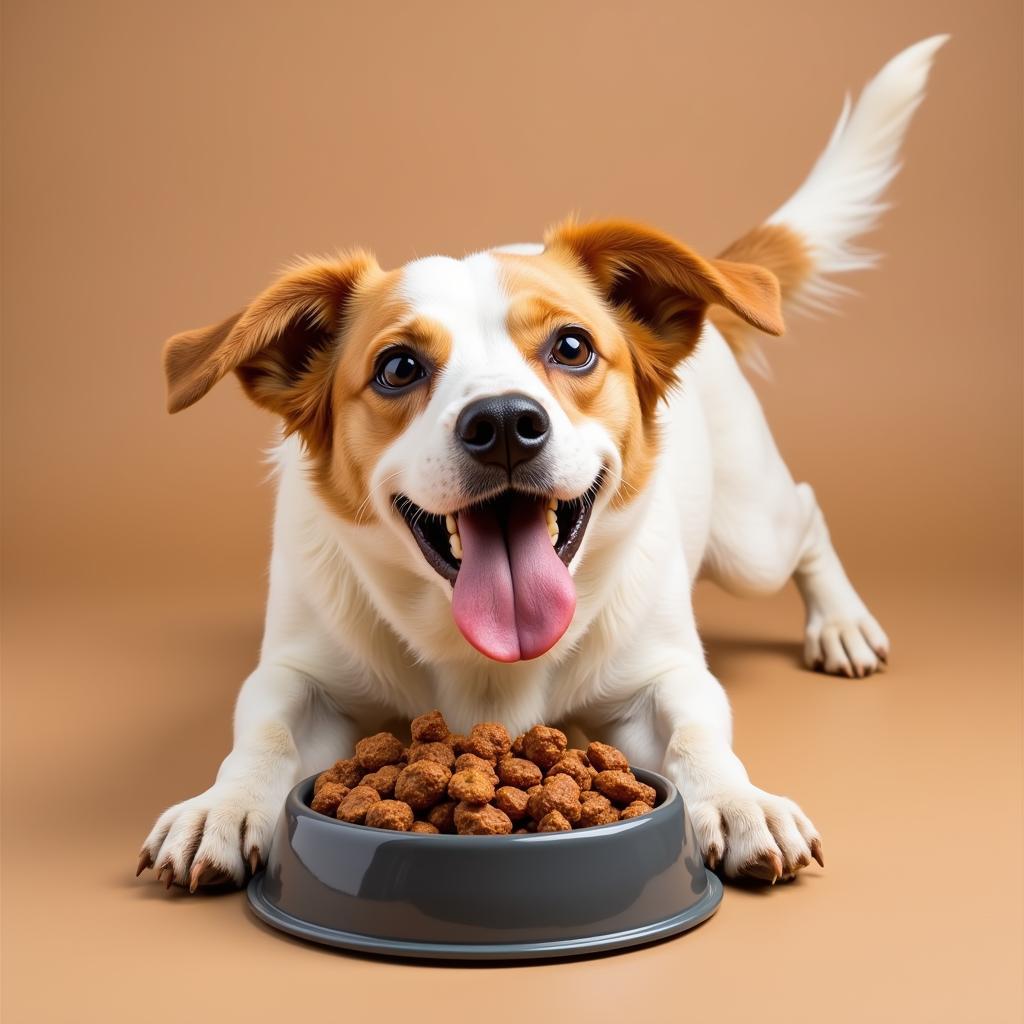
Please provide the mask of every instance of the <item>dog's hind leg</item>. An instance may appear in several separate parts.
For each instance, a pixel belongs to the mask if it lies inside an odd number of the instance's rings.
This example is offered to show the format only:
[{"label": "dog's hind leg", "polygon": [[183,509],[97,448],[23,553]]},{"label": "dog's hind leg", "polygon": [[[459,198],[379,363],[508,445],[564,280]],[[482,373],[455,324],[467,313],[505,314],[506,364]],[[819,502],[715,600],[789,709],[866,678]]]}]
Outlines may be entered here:
[{"label": "dog's hind leg", "polygon": [[888,658],[889,640],[850,583],[831,541],[825,521],[810,485],[795,483],[776,447],[755,394],[716,331],[707,332],[697,356],[699,386],[706,415],[713,467],[713,490],[710,535],[701,572],[734,594],[753,595],[774,593],[793,577],[806,605],[805,660],[808,666],[832,674],[863,678],[881,668]]}]

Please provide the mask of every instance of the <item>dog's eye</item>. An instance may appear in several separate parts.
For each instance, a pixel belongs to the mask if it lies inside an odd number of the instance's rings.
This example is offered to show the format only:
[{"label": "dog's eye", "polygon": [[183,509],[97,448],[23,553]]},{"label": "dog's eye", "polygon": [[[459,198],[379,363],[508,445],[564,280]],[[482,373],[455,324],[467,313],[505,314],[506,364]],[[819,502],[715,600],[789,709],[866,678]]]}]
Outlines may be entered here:
[{"label": "dog's eye", "polygon": [[405,350],[391,350],[383,354],[377,361],[374,381],[383,390],[392,391],[404,389],[426,377],[426,370],[421,362],[411,353]]},{"label": "dog's eye", "polygon": [[578,370],[588,368],[595,362],[595,353],[592,341],[587,331],[577,326],[562,327],[555,335],[551,346],[549,360],[559,365]]}]

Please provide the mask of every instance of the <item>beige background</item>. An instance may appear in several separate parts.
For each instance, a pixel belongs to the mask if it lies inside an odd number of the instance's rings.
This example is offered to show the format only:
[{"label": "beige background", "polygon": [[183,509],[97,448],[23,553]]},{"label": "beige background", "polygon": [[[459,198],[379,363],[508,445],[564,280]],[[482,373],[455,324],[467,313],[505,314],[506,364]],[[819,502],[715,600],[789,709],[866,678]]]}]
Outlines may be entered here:
[{"label": "beige background", "polygon": [[[1020,658],[1021,388],[1021,18],[1019,2],[500,4],[17,2],[3,4],[3,1020],[267,1020],[319,1011],[354,1019],[441,1019],[486,999],[489,1020],[526,1019],[538,1007],[588,1020],[610,1020],[619,994],[633,1019],[1019,1021],[1022,1009]],[[757,385],[794,474],[814,483],[850,572],[895,642],[891,672],[861,684],[818,677],[799,668],[800,609],[794,592],[747,604],[700,587],[697,602],[712,662],[735,703],[737,747],[759,785],[797,797],[823,831],[827,866],[771,891],[729,890],[718,916],[690,936],[613,958],[515,969],[416,967],[330,953],[282,938],[254,922],[240,896],[188,899],[132,877],[135,852],[161,807],[205,788],[228,746],[231,700],[257,655],[272,498],[259,457],[273,424],[228,382],[183,416],[165,416],[158,353],[166,335],[231,313],[294,254],[364,243],[388,266],[415,256],[531,239],[568,211],[649,220],[711,254],[773,210],[797,185],[827,138],[843,97],[903,46],[940,30],[953,33],[910,134],[890,213],[871,242],[887,256],[835,319],[793,322],[787,339],[767,344],[776,379]]]}]

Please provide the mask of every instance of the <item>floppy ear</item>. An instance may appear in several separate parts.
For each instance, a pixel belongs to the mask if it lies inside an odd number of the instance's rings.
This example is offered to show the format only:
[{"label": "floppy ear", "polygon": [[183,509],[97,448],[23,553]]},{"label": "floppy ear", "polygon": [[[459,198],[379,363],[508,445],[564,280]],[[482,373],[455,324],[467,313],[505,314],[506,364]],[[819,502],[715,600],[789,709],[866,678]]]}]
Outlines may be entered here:
[{"label": "floppy ear", "polygon": [[554,227],[545,234],[545,249],[563,253],[589,274],[605,299],[628,323],[637,381],[645,411],[649,412],[675,379],[675,366],[694,350],[709,304],[722,305],[759,330],[775,335],[783,333],[778,279],[769,271],[756,265],[705,259],[684,245],[659,232],[627,221],[612,220],[581,224],[570,221]]},{"label": "floppy ear", "polygon": [[164,356],[169,411],[173,414],[197,402],[228,372],[235,371],[248,395],[256,403],[284,417],[287,432],[300,432],[314,448],[330,439],[330,388],[334,346],[350,299],[363,277],[379,267],[371,256],[358,252],[335,259],[307,260],[284,275],[242,311],[215,325],[174,335],[165,345]]}]

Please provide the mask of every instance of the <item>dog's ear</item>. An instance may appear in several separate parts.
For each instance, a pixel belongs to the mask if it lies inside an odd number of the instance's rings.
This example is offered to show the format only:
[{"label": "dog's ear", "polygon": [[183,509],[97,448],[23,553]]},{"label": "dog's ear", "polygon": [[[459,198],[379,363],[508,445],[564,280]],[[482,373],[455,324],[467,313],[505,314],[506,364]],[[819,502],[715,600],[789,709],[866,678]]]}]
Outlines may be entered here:
[{"label": "dog's ear", "polygon": [[173,414],[197,402],[228,372],[235,371],[251,400],[283,417],[288,433],[299,431],[313,447],[328,439],[330,410],[329,391],[333,366],[333,349],[342,327],[348,305],[360,282],[379,268],[372,256],[358,252],[332,259],[308,260],[294,267],[240,312],[215,325],[174,335],[164,346],[164,359],[169,411]]},{"label": "dog's ear", "polygon": [[589,275],[607,302],[628,322],[638,386],[645,411],[650,411],[675,378],[675,368],[695,347],[709,304],[721,305],[761,331],[777,336],[783,332],[779,283],[773,273],[756,265],[706,259],[661,232],[626,221],[612,220],[580,224],[570,220],[551,229],[545,235],[545,249],[568,257]]}]

